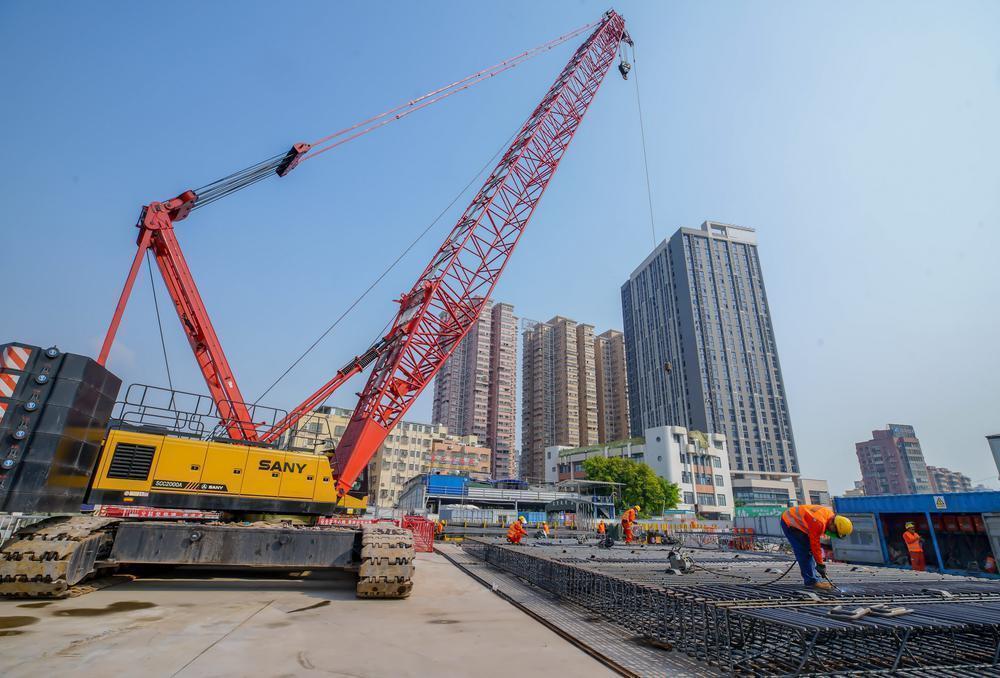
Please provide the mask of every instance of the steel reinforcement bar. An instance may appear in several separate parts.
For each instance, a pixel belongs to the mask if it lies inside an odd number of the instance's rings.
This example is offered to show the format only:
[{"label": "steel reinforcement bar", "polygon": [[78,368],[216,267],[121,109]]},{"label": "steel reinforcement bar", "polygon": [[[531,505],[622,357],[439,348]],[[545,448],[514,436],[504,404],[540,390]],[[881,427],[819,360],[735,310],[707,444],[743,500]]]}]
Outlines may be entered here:
[{"label": "steel reinforcement bar", "polygon": [[[766,583],[789,565],[788,560],[748,558],[717,552],[711,557],[712,566],[685,574],[669,573],[668,549],[599,549],[566,545],[526,547],[505,545],[497,541],[469,539],[462,544],[466,551],[491,565],[511,573],[560,598],[582,606],[644,638],[656,641],[739,675],[809,674],[837,674],[882,671],[968,668],[983,665],[995,668],[1000,660],[1000,588],[993,582],[885,569],[836,566],[835,575],[840,590],[819,596],[791,583]],[[869,613],[856,621],[830,615],[836,606],[849,611],[880,605],[910,610],[896,617],[880,617]]]}]

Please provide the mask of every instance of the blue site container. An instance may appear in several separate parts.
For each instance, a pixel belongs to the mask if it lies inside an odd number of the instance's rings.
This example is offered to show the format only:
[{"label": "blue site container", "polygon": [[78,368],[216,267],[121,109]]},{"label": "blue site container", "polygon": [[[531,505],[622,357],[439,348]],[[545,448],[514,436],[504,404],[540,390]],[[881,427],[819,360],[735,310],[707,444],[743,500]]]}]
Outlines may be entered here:
[{"label": "blue site container", "polygon": [[855,531],[848,539],[833,541],[835,557],[848,562],[866,563],[905,568],[911,565],[902,536],[906,523],[913,522],[917,531],[924,539],[923,551],[928,569],[954,574],[997,577],[997,555],[1000,551],[1000,491],[960,493],[839,497],[834,499],[835,510],[850,517],[855,522]]},{"label": "blue site container", "polygon": [[426,481],[428,494],[434,495],[455,496],[463,496],[465,487],[468,482],[468,478],[463,476],[445,475],[428,475]]}]

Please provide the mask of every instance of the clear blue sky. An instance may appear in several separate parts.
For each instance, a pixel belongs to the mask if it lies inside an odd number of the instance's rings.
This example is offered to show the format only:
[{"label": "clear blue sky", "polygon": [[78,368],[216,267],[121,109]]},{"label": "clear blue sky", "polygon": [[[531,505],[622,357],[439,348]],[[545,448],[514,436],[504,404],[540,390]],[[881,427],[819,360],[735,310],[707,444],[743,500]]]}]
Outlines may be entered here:
[{"label": "clear blue sky", "polygon": [[[890,421],[915,425],[929,463],[957,468],[977,479],[996,476],[983,435],[1000,431],[998,292],[1000,288],[1000,3],[992,2],[625,2],[619,6],[637,43],[658,238],[709,219],[756,227],[803,472],[843,489],[860,476],[852,444]],[[51,3],[8,0],[0,5],[0,65],[5,93],[0,119],[4,208],[0,223],[2,337],[95,354],[132,255],[138,209],[340,127],[599,17],[604,2],[380,3],[295,2]],[[246,395],[253,399],[457,193],[531,110],[574,48],[566,45],[496,80],[302,166],[286,179],[267,182],[196,213],[176,229]],[[619,286],[651,249],[634,83],[610,74],[497,290],[522,316],[542,320],[558,313],[605,328],[621,326]],[[461,203],[342,326],[269,397],[274,405],[292,407],[374,337],[394,310],[390,300],[409,285],[457,216]],[[147,278],[140,279],[110,366],[129,382],[166,383]],[[204,391],[175,318],[167,316],[167,338],[178,385]],[[410,418],[430,418],[428,396],[412,409]],[[352,383],[331,402],[352,407]]]}]

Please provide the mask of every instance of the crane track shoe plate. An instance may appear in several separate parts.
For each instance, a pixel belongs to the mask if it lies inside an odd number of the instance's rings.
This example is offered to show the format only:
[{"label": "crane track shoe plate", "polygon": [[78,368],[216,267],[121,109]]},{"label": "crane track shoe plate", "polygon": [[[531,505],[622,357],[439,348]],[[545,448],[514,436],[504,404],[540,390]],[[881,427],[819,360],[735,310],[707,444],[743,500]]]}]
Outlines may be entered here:
[{"label": "crane track shoe plate", "polygon": [[363,526],[362,532],[361,560],[358,572],[357,596],[363,598],[405,598],[411,594],[415,555],[412,533],[408,530],[389,525],[375,523]]},{"label": "crane track shoe plate", "polygon": [[0,546],[0,597],[38,597],[61,598],[73,596],[77,585],[95,573],[95,564],[110,548],[113,536],[113,527],[119,519],[88,516],[60,516],[46,519],[23,528]]}]

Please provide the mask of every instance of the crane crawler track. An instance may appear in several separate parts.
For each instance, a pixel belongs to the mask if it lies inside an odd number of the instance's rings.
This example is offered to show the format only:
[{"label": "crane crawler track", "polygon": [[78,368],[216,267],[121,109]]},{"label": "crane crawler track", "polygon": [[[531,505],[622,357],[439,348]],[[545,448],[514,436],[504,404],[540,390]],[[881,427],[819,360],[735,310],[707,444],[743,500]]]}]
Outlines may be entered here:
[{"label": "crane crawler track", "polygon": [[114,529],[119,519],[88,516],[62,516],[49,518],[22,528],[0,546],[0,596],[30,598],[66,598],[86,592],[92,587],[77,586],[96,573],[95,565],[110,549],[114,535]]},{"label": "crane crawler track", "polygon": [[412,533],[408,530],[388,525],[376,523],[362,527],[361,560],[358,573],[357,596],[363,598],[395,599],[408,597],[412,590],[412,575],[415,567],[413,562],[415,555]]}]

